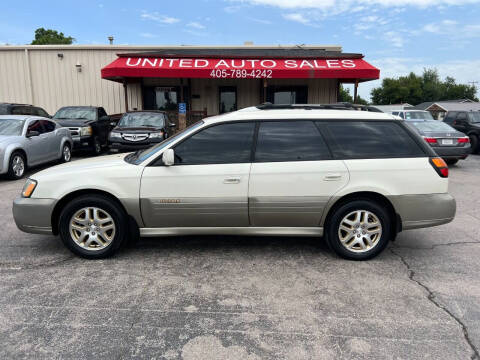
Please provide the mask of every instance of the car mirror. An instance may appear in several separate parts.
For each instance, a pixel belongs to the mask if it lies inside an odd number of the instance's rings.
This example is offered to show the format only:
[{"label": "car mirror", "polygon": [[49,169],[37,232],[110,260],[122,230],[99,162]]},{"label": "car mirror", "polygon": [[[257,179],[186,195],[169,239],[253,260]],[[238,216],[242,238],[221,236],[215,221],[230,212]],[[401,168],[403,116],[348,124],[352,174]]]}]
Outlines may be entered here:
[{"label": "car mirror", "polygon": [[162,156],[162,160],[164,165],[166,166],[170,166],[174,164],[174,150],[172,149],[167,149],[163,152]]},{"label": "car mirror", "polygon": [[29,131],[26,135],[27,138],[38,136],[41,134],[37,131]]},{"label": "car mirror", "polygon": [[168,127],[169,126],[171,128],[175,128],[176,126],[176,124],[174,123],[169,123]]}]

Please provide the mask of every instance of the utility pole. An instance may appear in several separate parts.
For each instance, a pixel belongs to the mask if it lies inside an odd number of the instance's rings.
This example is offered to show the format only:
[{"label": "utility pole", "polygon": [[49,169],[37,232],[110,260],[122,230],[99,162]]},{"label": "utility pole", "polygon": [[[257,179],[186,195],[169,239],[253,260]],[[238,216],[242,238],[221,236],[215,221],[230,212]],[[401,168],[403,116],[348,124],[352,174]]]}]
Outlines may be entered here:
[{"label": "utility pole", "polygon": [[472,82],[467,82],[476,88],[477,86],[475,85],[479,82],[477,81],[470,81]]}]

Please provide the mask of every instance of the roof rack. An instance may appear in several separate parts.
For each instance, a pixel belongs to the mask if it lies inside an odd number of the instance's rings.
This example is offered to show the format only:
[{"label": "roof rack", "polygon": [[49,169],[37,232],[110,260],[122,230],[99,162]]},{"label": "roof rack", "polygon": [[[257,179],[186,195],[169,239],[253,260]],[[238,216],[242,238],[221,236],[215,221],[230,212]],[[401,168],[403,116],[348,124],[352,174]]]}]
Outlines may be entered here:
[{"label": "roof rack", "polygon": [[354,104],[346,102],[342,102],[329,104],[273,104],[269,102],[262,103],[264,104],[256,106],[259,110],[271,110],[292,109],[315,110],[350,110],[363,111],[378,112],[382,112],[382,111],[372,106],[366,105]]}]

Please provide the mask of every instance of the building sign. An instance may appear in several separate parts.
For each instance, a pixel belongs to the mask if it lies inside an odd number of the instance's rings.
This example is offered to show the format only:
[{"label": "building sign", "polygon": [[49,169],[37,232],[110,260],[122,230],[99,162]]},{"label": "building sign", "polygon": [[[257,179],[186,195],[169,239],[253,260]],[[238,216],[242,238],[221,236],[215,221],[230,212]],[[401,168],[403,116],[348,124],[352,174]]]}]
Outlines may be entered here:
[{"label": "building sign", "polygon": [[120,57],[102,70],[102,78],[127,77],[164,77],[197,78],[330,78],[375,79],[379,78],[379,70],[360,58],[350,59],[221,59],[199,58],[171,58],[149,57]]}]

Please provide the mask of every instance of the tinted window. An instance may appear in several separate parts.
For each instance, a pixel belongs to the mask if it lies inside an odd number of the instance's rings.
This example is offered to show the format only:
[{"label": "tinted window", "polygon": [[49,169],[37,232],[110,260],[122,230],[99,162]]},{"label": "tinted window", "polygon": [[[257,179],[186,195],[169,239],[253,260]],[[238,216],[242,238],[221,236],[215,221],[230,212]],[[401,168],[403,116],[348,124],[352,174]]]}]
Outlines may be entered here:
[{"label": "tinted window", "polygon": [[458,112],[448,112],[444,120],[444,122],[451,123],[455,120],[457,113]]},{"label": "tinted window", "polygon": [[9,114],[9,107],[5,105],[1,106],[3,105],[0,105],[0,115],[5,115]]},{"label": "tinted window", "polygon": [[260,124],[255,156],[255,161],[260,162],[299,161],[330,159],[330,153],[318,129],[312,121],[282,121],[280,122],[264,122]]},{"label": "tinted window", "polygon": [[15,115],[32,115],[32,111],[31,107],[23,106],[16,106],[12,108],[12,114]]},{"label": "tinted window", "polygon": [[31,110],[32,115],[44,117],[48,117],[49,116],[43,109],[36,107],[32,107]]},{"label": "tinted window", "polygon": [[403,112],[399,112],[398,116],[400,116],[403,120],[405,117]]},{"label": "tinted window", "polygon": [[467,116],[466,113],[462,112],[458,113],[458,114],[456,119],[459,120],[467,120]]},{"label": "tinted window", "polygon": [[32,131],[36,131],[41,134],[45,132],[40,120],[35,120],[31,122],[30,122],[27,129],[27,134]]},{"label": "tinted window", "polygon": [[205,164],[236,163],[249,162],[250,160],[255,123],[231,123],[213,126],[199,132],[184,141],[175,147],[175,164]]},{"label": "tinted window", "polygon": [[45,132],[50,132],[54,131],[56,126],[53,122],[45,120],[40,120],[41,124],[42,122],[43,127],[45,130]]},{"label": "tinted window", "polygon": [[332,145],[332,150],[335,156],[341,158],[385,158],[425,156],[424,152],[421,148],[399,124],[393,122],[363,121],[361,122],[331,122],[324,125]]}]

